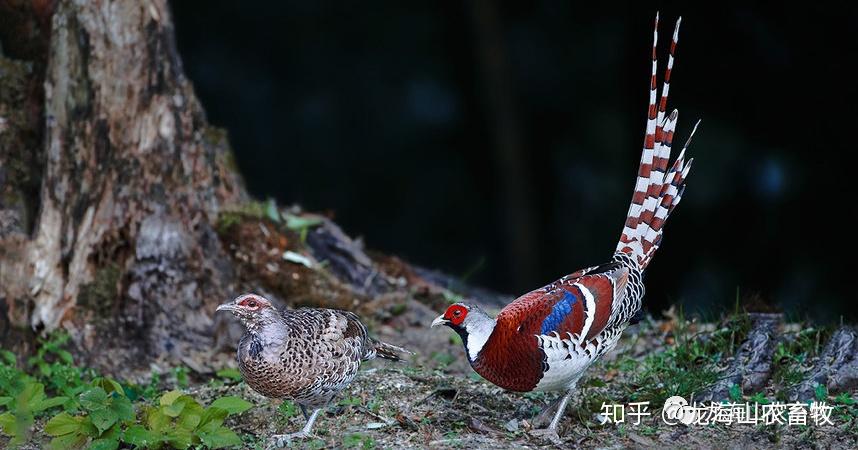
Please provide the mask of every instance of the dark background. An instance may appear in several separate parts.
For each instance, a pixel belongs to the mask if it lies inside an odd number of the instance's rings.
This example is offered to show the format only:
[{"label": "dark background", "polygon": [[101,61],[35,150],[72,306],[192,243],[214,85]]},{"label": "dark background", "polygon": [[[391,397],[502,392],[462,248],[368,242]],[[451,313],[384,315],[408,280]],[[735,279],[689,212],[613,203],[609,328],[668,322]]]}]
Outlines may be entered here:
[{"label": "dark background", "polygon": [[858,311],[852,280],[856,245],[853,165],[858,121],[857,8],[800,2],[772,7],[719,5],[700,10],[686,3],[608,4],[602,9],[581,9],[583,2],[561,1],[508,2],[461,1],[304,2],[181,1],[174,2],[179,49],[212,123],[228,129],[238,162],[253,195],[332,214],[348,233],[365,237],[366,245],[504,292],[520,294],[576,269],[606,261],[614,250],[631,196],[644,132],[652,19],[660,8],[660,75],[676,15],[684,15],[668,107],[681,110],[677,141],[683,142],[697,117],[704,120],[689,153],[696,158],[683,202],[666,227],[664,242],[648,273],[647,308],[655,313],[675,302],[708,316],[732,308],[736,301],[774,305],[792,317],[834,321]]}]

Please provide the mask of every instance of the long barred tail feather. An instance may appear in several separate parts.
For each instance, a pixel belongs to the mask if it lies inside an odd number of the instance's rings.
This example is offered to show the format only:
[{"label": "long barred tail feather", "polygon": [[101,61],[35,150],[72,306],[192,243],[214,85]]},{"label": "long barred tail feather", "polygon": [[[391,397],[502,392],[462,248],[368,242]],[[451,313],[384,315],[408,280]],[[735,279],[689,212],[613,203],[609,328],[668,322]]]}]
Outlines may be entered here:
[{"label": "long barred tail feather", "polygon": [[699,122],[695,126],[678,157],[671,166],[669,163],[671,148],[678,117],[678,111],[674,110],[665,118],[666,109],[681,17],[676,22],[670,45],[668,61],[665,71],[663,85],[659,102],[657,104],[657,50],[659,14],[655,18],[653,39],[649,102],[645,136],[636,185],[621,237],[616,249],[617,253],[626,253],[634,256],[640,270],[644,270],[650,262],[662,239],[664,222],[679,202],[685,186],[685,180],[690,169],[691,161],[685,162],[684,155]]}]

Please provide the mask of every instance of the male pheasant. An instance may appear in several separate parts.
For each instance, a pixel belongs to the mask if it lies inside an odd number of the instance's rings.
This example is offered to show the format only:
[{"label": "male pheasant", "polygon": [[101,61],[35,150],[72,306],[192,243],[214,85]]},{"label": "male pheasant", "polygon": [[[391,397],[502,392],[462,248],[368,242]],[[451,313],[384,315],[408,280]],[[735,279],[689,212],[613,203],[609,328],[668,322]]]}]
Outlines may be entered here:
[{"label": "male pheasant", "polygon": [[692,161],[685,162],[684,154],[696,129],[696,125],[678,158],[669,166],[668,162],[677,118],[676,109],[664,118],[670,79],[681,18],[676,21],[660,101],[656,106],[656,51],[658,19],[656,15],[652,52],[652,68],[648,116],[643,150],[633,197],[619,242],[610,262],[577,271],[543,287],[523,295],[502,309],[494,319],[474,305],[459,302],[450,306],[445,313],[433,321],[432,326],[445,325],[456,331],[462,338],[469,362],[475,371],[492,383],[511,391],[565,391],[550,426],[543,433],[556,439],[558,425],[577,382],[589,365],[615,346],[622,332],[639,312],[644,292],[642,277],[661,241],[664,223],[681,199]]},{"label": "male pheasant", "polygon": [[[246,294],[217,307],[217,311],[231,311],[245,325],[246,330],[239,343],[237,356],[240,373],[249,386],[266,397],[291,399],[299,405],[307,421],[301,432],[284,435],[271,436],[278,447],[290,439],[308,437],[319,412],[355,378],[361,362],[378,357],[399,361],[401,353],[411,353],[405,349],[369,338],[366,328],[354,313],[339,310],[308,308],[278,310],[263,296],[252,294]],[[308,407],[313,413],[308,415]]]}]

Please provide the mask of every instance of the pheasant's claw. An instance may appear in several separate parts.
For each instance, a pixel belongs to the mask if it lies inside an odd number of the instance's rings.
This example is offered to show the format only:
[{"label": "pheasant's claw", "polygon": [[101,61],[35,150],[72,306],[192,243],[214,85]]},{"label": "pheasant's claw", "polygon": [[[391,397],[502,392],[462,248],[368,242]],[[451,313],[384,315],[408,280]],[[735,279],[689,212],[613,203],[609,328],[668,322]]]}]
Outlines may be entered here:
[{"label": "pheasant's claw", "polygon": [[558,434],[556,429],[550,427],[548,428],[531,430],[530,434],[535,437],[539,437],[547,440],[558,446],[562,446],[563,442]]},{"label": "pheasant's claw", "polygon": [[269,445],[266,446],[266,450],[270,450],[284,448],[290,444],[294,440],[302,440],[312,438],[313,434],[303,431],[298,432],[278,435],[272,435],[269,439]]}]

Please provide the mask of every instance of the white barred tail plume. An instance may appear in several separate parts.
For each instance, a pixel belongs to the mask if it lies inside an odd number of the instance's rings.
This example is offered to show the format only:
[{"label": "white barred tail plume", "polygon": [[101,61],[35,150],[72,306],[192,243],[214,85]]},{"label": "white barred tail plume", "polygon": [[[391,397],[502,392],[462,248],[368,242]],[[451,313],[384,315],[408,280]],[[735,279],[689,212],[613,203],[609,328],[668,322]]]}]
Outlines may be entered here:
[{"label": "white barred tail plume", "polygon": [[641,271],[646,268],[658,248],[662,238],[664,224],[671,212],[680,201],[685,185],[685,181],[693,160],[685,161],[684,155],[699,122],[694,127],[680,154],[668,170],[671,148],[679,112],[675,109],[666,117],[666,108],[681,18],[677,20],[671,42],[667,67],[665,72],[660,101],[656,105],[657,91],[657,31],[659,18],[656,14],[652,51],[652,67],[648,113],[645,138],[636,185],[621,237],[615,251],[634,256]]}]

